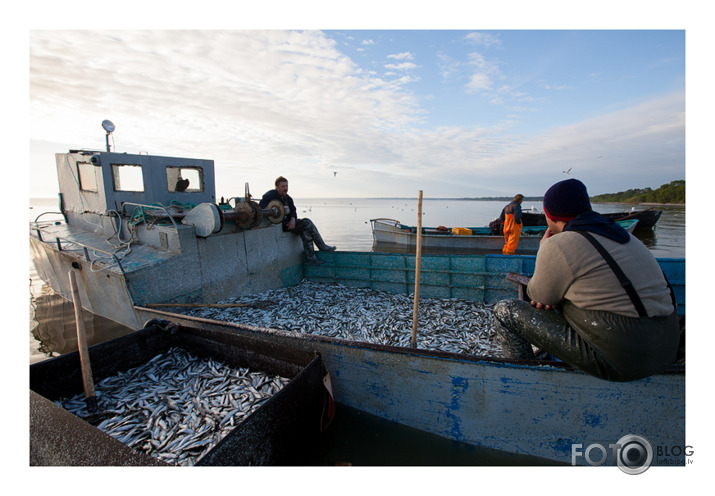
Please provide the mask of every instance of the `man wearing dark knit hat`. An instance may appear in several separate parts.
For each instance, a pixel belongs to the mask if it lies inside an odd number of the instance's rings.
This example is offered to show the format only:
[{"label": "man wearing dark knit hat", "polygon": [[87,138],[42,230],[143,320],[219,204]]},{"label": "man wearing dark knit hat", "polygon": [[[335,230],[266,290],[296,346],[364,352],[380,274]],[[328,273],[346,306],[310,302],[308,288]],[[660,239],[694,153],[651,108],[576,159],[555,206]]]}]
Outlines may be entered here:
[{"label": "man wearing dark knit hat", "polygon": [[535,359],[532,344],[557,358],[594,376],[613,381],[632,381],[660,372],[675,361],[680,337],[679,321],[672,293],[663,273],[653,255],[645,246],[616,223],[593,211],[585,185],[574,178],[554,184],[544,195],[544,206],[548,227],[537,254],[534,274],[527,287],[527,294],[531,301],[503,300],[494,306],[495,326],[506,358]]}]

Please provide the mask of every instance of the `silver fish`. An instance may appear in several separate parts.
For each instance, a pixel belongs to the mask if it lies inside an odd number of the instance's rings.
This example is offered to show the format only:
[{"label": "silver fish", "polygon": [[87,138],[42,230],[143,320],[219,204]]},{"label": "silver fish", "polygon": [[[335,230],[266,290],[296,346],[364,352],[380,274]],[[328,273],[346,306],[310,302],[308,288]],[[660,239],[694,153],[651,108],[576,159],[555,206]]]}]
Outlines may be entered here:
[{"label": "silver fish", "polygon": [[[397,294],[365,288],[357,288],[334,284],[326,284],[305,280],[296,286],[228,299],[224,303],[254,303],[262,301],[281,301],[281,305],[268,308],[258,305],[224,309],[208,308],[179,309],[185,314],[222,321],[234,322],[258,327],[329,336],[349,340],[396,346],[410,346],[414,303],[412,295]],[[422,298],[419,303],[417,339],[417,348],[483,356],[502,356],[501,346],[497,343],[493,323],[492,306],[460,299]]]},{"label": "silver fish", "polygon": [[[99,408],[105,412],[112,412],[114,416],[100,422],[98,428],[138,451],[144,452],[170,464],[192,466],[207,453],[237,425],[288,383],[290,379],[244,369],[234,369],[214,360],[200,359],[179,348],[173,348],[168,352],[157,356],[135,369],[106,378],[95,385]],[[72,398],[61,399],[57,403],[69,411],[81,417],[88,415],[82,393]]]}]

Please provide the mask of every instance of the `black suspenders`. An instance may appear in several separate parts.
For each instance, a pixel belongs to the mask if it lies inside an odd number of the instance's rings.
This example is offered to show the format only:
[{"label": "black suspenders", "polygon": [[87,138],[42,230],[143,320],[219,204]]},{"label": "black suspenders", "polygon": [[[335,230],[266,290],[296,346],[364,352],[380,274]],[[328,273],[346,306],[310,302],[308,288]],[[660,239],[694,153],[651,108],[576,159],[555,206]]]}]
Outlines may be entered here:
[{"label": "black suspenders", "polygon": [[575,231],[584,236],[596,249],[600,253],[614,273],[618,279],[621,285],[625,290],[630,298],[640,317],[647,317],[647,313],[643,304],[631,282],[614,259],[608,252],[590,233],[583,231]]}]

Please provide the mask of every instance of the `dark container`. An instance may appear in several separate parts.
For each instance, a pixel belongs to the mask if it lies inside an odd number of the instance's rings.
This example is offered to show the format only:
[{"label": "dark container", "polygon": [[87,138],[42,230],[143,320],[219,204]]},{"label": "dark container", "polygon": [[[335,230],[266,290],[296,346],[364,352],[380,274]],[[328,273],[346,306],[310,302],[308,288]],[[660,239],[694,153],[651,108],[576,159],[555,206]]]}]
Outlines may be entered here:
[{"label": "dark container", "polygon": [[[316,464],[322,426],[328,421],[329,394],[323,384],[325,370],[321,357],[317,354],[243,336],[227,331],[205,330],[157,321],[134,333],[88,348],[95,382],[141,365],[174,347],[179,347],[198,357],[214,359],[234,368],[245,368],[292,379],[288,384],[237,426],[199,461],[196,465],[307,465]],[[30,464],[59,466],[74,465],[118,466],[129,465],[168,465],[154,457],[134,450],[59,406],[53,401],[83,393],[83,385],[78,351],[30,365]]]}]

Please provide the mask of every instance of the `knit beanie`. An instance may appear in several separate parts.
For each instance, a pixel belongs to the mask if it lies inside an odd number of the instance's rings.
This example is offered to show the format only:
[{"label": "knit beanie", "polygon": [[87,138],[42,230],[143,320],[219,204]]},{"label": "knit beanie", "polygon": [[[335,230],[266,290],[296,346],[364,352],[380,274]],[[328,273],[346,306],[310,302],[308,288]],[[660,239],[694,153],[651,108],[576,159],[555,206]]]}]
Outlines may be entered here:
[{"label": "knit beanie", "polygon": [[544,195],[543,204],[545,214],[553,221],[563,221],[567,222],[579,215],[585,212],[592,210],[586,186],[580,181],[576,179],[568,179],[557,183],[550,187]]}]

